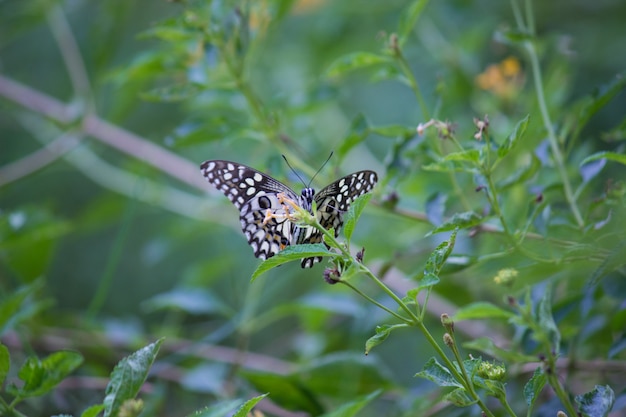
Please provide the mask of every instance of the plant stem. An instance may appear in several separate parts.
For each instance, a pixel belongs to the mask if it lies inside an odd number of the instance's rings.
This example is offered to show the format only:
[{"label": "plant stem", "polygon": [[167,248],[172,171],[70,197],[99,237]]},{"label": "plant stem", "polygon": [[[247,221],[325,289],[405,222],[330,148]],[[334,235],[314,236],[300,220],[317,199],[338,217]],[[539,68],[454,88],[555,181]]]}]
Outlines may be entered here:
[{"label": "plant stem", "polygon": [[[549,112],[544,92],[542,77],[539,61],[534,44],[532,40],[528,40],[523,43],[530,61],[532,74],[539,107],[545,129],[547,131],[549,143],[555,163],[563,184],[565,197],[579,228],[584,227],[584,221],[579,210],[566,169],[565,163],[553,125]],[[515,16],[520,30],[527,31],[529,35],[534,36],[534,26],[532,6],[531,0],[526,0],[525,5],[526,25],[523,24],[523,19],[519,10],[514,2],[512,2]]]},{"label": "plant stem", "polygon": [[410,87],[415,95],[421,110],[423,119],[424,121],[430,120],[429,112],[427,108],[426,103],[422,95],[421,90],[417,81],[406,59],[403,54],[400,46],[396,43],[397,44],[392,44],[391,49],[400,69],[406,78],[408,82]]},{"label": "plant stem", "polygon": [[408,324],[412,324],[413,321],[402,316],[378,302],[347,281],[341,280],[340,283],[345,285],[370,302],[385,311],[402,321]]}]

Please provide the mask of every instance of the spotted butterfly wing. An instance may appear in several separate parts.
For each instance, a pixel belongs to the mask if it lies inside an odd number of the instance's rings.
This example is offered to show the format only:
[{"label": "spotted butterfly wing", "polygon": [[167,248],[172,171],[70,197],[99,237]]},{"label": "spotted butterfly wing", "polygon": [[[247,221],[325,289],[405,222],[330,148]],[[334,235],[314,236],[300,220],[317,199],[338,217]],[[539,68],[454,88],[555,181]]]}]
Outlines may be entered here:
[{"label": "spotted butterfly wing", "polygon": [[[233,162],[220,160],[210,160],[202,163],[201,170],[206,179],[226,196],[239,210],[242,230],[257,258],[266,259],[273,256],[289,245],[308,243],[320,243],[323,235],[313,227],[297,225],[288,219],[288,213],[277,197],[279,193],[311,212],[313,199],[317,206],[317,215],[321,225],[326,228],[334,228],[336,237],[343,223],[342,216],[354,199],[371,190],[378,180],[374,171],[360,171],[339,179],[323,189],[316,195],[312,188],[304,188],[300,196],[288,187],[275,179],[247,166]],[[320,261],[322,257],[302,258],[301,267],[307,268]],[[267,213],[269,209],[274,216],[268,218]]]},{"label": "spotted butterfly wing", "polygon": [[[314,199],[317,207],[317,215],[320,225],[327,229],[334,229],[336,238],[343,224],[343,215],[349,208],[351,203],[360,196],[372,190],[377,181],[377,174],[372,171],[359,171],[342,178],[332,183],[324,188],[314,195]],[[322,240],[322,234],[319,230],[312,228],[312,234],[307,243],[320,243]],[[311,267],[314,263],[322,261],[320,257],[302,259],[302,267]]]}]

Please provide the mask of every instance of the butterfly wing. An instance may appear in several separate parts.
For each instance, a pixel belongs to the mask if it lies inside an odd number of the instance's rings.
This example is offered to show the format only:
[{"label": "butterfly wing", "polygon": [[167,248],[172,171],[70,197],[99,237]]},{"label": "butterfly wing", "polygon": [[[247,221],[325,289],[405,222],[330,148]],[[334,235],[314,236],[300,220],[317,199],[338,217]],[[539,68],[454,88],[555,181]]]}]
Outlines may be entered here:
[{"label": "butterfly wing", "polygon": [[[358,197],[372,190],[378,180],[376,172],[371,171],[359,171],[342,178],[330,184],[315,195],[314,199],[316,203],[318,220],[321,225],[327,229],[333,229],[336,238],[343,224],[343,215],[349,208],[351,203]],[[315,230],[310,236],[307,241],[301,243],[318,243],[322,242],[322,235],[319,231]],[[315,263],[321,261],[321,257],[304,258],[301,263],[303,268],[310,267]]]},{"label": "butterfly wing", "polygon": [[317,213],[319,222],[324,228],[329,229],[334,228],[336,238],[343,224],[343,215],[349,208],[351,203],[360,196],[372,190],[378,180],[376,172],[367,171],[359,171],[344,177],[330,184],[315,195],[315,200],[317,207]]},{"label": "butterfly wing", "polygon": [[[239,211],[242,230],[254,252],[255,257],[265,260],[273,256],[291,243],[295,225],[288,220],[282,204],[279,203],[277,195],[282,192],[288,198],[296,202],[300,199],[290,188],[278,181],[250,167],[233,162],[220,160],[210,160],[202,163],[201,170],[206,179],[227,197],[236,207]],[[268,209],[278,216],[266,219],[266,214]]]}]

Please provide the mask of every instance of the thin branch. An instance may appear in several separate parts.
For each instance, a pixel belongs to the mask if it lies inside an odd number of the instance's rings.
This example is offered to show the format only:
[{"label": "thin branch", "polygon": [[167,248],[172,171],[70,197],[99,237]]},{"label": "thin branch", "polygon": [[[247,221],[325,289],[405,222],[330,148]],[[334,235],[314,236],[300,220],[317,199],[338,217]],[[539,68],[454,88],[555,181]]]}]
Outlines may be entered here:
[{"label": "thin branch", "polygon": [[75,95],[81,99],[86,107],[86,113],[95,111],[95,107],[89,79],[81,53],[78,44],[64,13],[61,6],[53,7],[47,17],[49,26],[58,46],[72,84]]},{"label": "thin branch", "polygon": [[[81,126],[82,132],[105,144],[147,163],[190,186],[199,190],[207,191],[206,183],[199,173],[199,169],[197,165],[141,137],[101,119],[97,116],[92,114],[85,117]],[[64,125],[69,125],[76,121],[78,117],[73,111],[71,106],[63,103],[56,99],[15,81],[0,74],[0,95],[17,103],[24,107]]]},{"label": "thin branch", "polygon": [[67,133],[60,136],[56,139],[45,146],[30,154],[0,168],[0,187],[29,175],[34,172],[39,170],[52,163],[62,157],[79,143],[79,139],[73,134]]}]

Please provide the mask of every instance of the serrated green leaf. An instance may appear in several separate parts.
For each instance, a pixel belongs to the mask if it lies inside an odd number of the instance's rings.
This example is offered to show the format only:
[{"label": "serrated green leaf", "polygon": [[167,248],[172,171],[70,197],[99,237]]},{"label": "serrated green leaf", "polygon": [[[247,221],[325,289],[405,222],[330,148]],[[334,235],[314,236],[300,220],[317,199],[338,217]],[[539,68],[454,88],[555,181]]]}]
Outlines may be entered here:
[{"label": "serrated green leaf", "polygon": [[103,403],[105,408],[104,413],[104,417],[117,416],[120,409],[125,401],[130,399],[134,399],[142,386],[157,355],[160,347],[164,339],[160,339],[155,342],[133,353],[119,362],[114,369],[111,374],[110,380],[105,391],[106,395]]},{"label": "serrated green leaf", "polygon": [[533,407],[535,402],[538,398],[540,394],[547,382],[547,378],[540,367],[538,367],[529,381],[525,385],[523,390],[526,403],[529,408],[529,412]]},{"label": "serrated green leaf", "polygon": [[499,146],[498,151],[498,157],[501,158],[505,157],[515,146],[517,143],[524,135],[529,122],[529,114],[525,118],[518,122],[513,131],[505,141]]},{"label": "serrated green leaf", "polygon": [[420,290],[431,287],[439,283],[440,282],[440,278],[436,275],[432,273],[425,273],[424,275],[419,281],[418,289]]},{"label": "serrated green leaf", "polygon": [[10,354],[7,347],[0,343],[0,386],[3,386],[7,375],[10,369]]},{"label": "serrated green leaf", "polygon": [[415,0],[406,8],[402,11],[398,27],[398,34],[400,46],[404,44],[409,34],[413,29],[419,17],[422,13],[425,7],[428,3],[428,0]]},{"label": "serrated green leaf", "polygon": [[351,238],[357,223],[365,207],[373,195],[370,193],[368,193],[360,196],[352,202],[349,209],[344,218],[344,235],[349,242]]},{"label": "serrated green leaf", "polygon": [[450,386],[463,388],[463,385],[458,382],[447,368],[442,365],[434,358],[430,358],[424,366],[422,370],[414,375],[417,377],[421,377],[429,380],[442,387]]},{"label": "serrated green leaf", "polygon": [[329,78],[334,78],[342,76],[347,73],[359,69],[385,64],[389,64],[391,61],[390,57],[373,53],[363,52],[356,52],[341,57],[333,62],[327,69],[324,75]]},{"label": "serrated green leaf", "polygon": [[81,413],[81,417],[97,417],[104,409],[104,405],[102,404],[96,404],[89,407]]},{"label": "serrated green leaf", "polygon": [[605,159],[620,163],[621,165],[626,165],[626,154],[620,154],[612,152],[599,152],[589,156],[583,160],[580,164],[580,166],[584,165],[592,161],[600,159]]},{"label": "serrated green leaf", "polygon": [[484,219],[477,214],[471,211],[469,212],[457,213],[450,219],[427,234],[426,237],[438,233],[445,232],[453,230],[457,228],[462,229],[470,228],[475,226],[481,223]]},{"label": "serrated green leaf", "polygon": [[261,275],[271,269],[277,266],[296,260],[303,258],[319,256],[338,256],[338,254],[329,250],[322,244],[302,244],[300,245],[296,245],[288,246],[276,255],[265,260],[259,265],[252,275],[251,280],[252,282]]},{"label": "serrated green leaf", "polygon": [[514,317],[514,313],[488,302],[475,302],[460,308],[454,316],[455,321],[478,319],[508,319]]},{"label": "serrated green leaf", "polygon": [[269,395],[269,393],[266,393],[250,399],[240,406],[236,412],[233,417],[246,417],[251,411],[254,406],[263,399]]},{"label": "serrated green leaf", "polygon": [[358,414],[361,409],[379,395],[383,391],[377,390],[370,394],[360,397],[353,401],[338,406],[332,411],[328,413],[322,414],[322,417],[352,417]]},{"label": "serrated green leaf", "polygon": [[458,407],[467,407],[473,405],[478,401],[470,399],[471,398],[464,388],[457,388],[444,396],[443,399],[450,402]]},{"label": "serrated green leaf", "polygon": [[23,387],[19,389],[19,395],[24,398],[29,397],[40,396],[50,391],[79,366],[83,361],[83,357],[75,352],[63,351],[52,353],[52,354],[41,360],[35,357],[29,357],[18,372],[18,376],[24,383]]},{"label": "serrated green leaf", "polygon": [[[454,247],[455,242],[458,229],[455,229],[447,240],[439,244],[429,257],[424,270],[424,278],[421,280],[428,279],[433,280],[432,276],[437,277],[441,269]],[[428,283],[428,280],[423,282]]]},{"label": "serrated green leaf", "polygon": [[579,410],[584,417],[606,417],[612,409],[615,401],[615,394],[609,385],[603,386],[596,385],[592,391],[575,397],[575,400],[579,407]]}]

